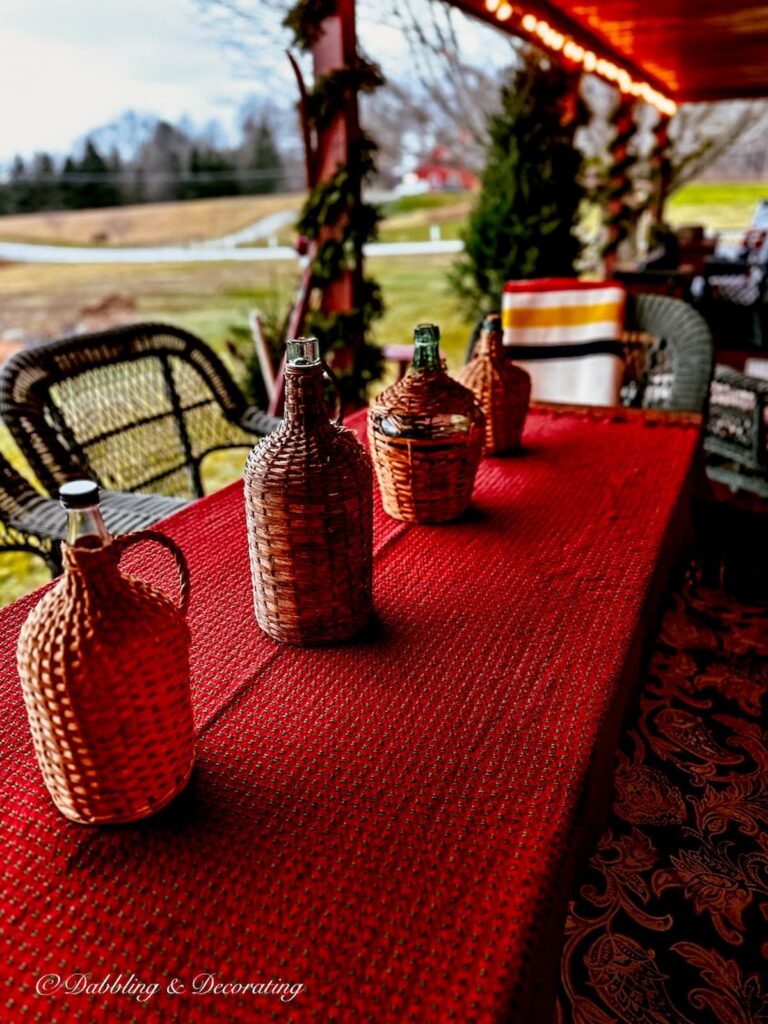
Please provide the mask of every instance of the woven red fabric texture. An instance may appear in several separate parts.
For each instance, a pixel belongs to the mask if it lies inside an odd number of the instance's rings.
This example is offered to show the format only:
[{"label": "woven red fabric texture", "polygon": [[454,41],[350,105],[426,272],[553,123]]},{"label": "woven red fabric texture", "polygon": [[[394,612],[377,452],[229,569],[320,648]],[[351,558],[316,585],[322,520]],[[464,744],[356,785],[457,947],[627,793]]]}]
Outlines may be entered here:
[{"label": "woven red fabric texture", "polygon": [[[0,917],[3,976],[10,981],[0,1001],[0,1019],[49,1021],[222,1020],[433,1022],[532,1021],[536,995],[553,1000],[559,943],[550,939],[565,917],[563,881],[571,871],[583,795],[607,724],[625,700],[627,664],[698,443],[697,430],[588,415],[531,412],[520,457],[483,461],[470,511],[461,521],[437,527],[412,526],[375,512],[375,628],[358,641],[324,650],[283,648],[260,632],[253,616],[241,486],[234,485],[172,516],[162,529],[183,547],[192,573],[191,656],[198,759],[188,791],[155,819],[121,828],[88,828],[68,822],[52,807],[37,768],[13,658],[18,630],[38,594],[0,612],[0,710],[2,729],[0,857],[5,878]],[[193,980],[215,975],[212,984],[279,983],[306,986],[292,998],[252,992],[193,993]],[[125,567],[176,592],[171,562],[141,549],[125,557]],[[63,983],[81,973],[92,986],[159,984],[145,1002],[125,991],[68,994]],[[167,992],[176,978],[184,991]]]}]

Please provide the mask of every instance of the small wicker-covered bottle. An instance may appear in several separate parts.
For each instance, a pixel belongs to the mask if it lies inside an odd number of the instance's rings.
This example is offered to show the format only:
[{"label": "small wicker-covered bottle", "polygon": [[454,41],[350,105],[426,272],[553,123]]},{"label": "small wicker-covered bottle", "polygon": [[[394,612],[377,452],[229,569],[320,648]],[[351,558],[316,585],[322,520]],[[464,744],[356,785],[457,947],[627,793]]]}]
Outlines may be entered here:
[{"label": "small wicker-covered bottle", "polygon": [[258,624],[271,638],[288,644],[313,645],[345,640],[359,632],[368,623],[372,610],[373,480],[370,458],[353,432],[330,420],[324,392],[324,370],[316,338],[289,340],[285,370],[285,411],[282,425],[252,450],[244,474],[246,514],[255,611]]},{"label": "small wicker-covered bottle", "polygon": [[420,324],[414,331],[414,360],[410,371],[404,378],[382,392],[370,405],[368,417],[368,436],[385,511],[395,519],[421,523],[449,522],[461,515],[469,505],[484,438],[484,415],[472,392],[449,377],[441,362],[439,354],[439,329],[434,324]]},{"label": "small wicker-covered bottle", "polygon": [[[85,824],[123,823],[146,817],[163,807],[187,784],[194,762],[194,739],[189,670],[189,635],[184,616],[188,591],[187,568],[181,551],[164,535],[147,530],[112,539],[105,529],[98,508],[98,487],[89,481],[75,481],[61,487],[61,500],[69,514],[68,543],[63,544],[64,575],[31,611],[18,640],[18,667],[37,758],[52,799],[64,816]],[[158,542],[172,552],[181,576],[181,608],[156,586],[120,572],[118,562],[126,547],[145,541]]]},{"label": "small wicker-covered bottle", "polygon": [[507,453],[519,449],[524,425],[530,401],[531,385],[530,374],[514,364],[504,354],[502,341],[501,320],[498,314],[490,314],[484,318],[471,360],[455,376],[458,381],[472,391],[485,413],[485,432],[483,454],[488,455]]}]

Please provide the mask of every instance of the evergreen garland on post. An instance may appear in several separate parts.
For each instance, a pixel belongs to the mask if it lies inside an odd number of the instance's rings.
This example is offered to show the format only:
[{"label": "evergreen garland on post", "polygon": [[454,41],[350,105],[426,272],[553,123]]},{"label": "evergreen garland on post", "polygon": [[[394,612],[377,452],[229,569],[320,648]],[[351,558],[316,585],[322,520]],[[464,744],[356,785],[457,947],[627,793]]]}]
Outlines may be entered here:
[{"label": "evergreen garland on post", "polygon": [[517,73],[513,82],[501,90],[501,110],[489,119],[489,146],[479,194],[463,234],[464,252],[449,273],[450,281],[471,317],[477,318],[487,312],[500,309],[505,280],[574,275],[582,244],[573,232],[584,190],[579,180],[582,158],[574,146],[574,133],[585,117],[585,108],[577,94],[578,78],[558,65],[548,66],[533,62]]},{"label": "evergreen garland on post", "polygon": [[[381,355],[379,347],[367,343],[367,335],[373,322],[382,315],[384,308],[379,285],[361,273],[363,245],[376,239],[381,215],[378,208],[361,200],[361,187],[374,171],[375,142],[361,130],[346,164],[338,164],[334,175],[311,189],[297,224],[298,233],[313,242],[319,242],[324,227],[339,227],[338,236],[321,241],[312,264],[312,285],[321,291],[348,271],[354,274],[354,307],[347,312],[326,314],[322,310],[309,308],[304,329],[318,338],[323,352],[354,353],[354,361],[333,360],[344,403],[358,404],[366,399],[367,386],[381,375]],[[341,68],[324,75],[307,92],[303,111],[310,133],[320,132],[345,110],[348,102],[359,92],[371,92],[383,84],[384,78],[377,66],[358,57],[354,66]],[[335,0],[298,0],[283,22],[293,33],[296,45],[308,52],[319,38],[320,22],[336,12]]]}]

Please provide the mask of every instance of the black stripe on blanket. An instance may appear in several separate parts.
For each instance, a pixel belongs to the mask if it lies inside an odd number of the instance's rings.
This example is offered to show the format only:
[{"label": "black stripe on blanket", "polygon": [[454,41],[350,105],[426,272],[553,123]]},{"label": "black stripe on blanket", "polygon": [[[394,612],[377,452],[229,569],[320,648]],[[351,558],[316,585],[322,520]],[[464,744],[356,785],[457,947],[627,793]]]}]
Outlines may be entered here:
[{"label": "black stripe on blanket", "polygon": [[537,345],[505,345],[504,349],[509,358],[522,361],[573,358],[577,358],[586,356],[608,354],[624,359],[624,347],[621,342],[608,340],[595,340],[590,342]]}]

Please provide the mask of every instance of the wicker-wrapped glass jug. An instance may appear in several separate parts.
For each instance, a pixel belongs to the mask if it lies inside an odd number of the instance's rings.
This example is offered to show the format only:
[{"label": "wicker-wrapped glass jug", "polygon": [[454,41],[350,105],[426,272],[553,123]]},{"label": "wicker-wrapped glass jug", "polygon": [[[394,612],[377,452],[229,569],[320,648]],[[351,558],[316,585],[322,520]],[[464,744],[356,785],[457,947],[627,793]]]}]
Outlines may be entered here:
[{"label": "wicker-wrapped glass jug", "polygon": [[345,640],[359,632],[367,623],[372,612],[373,477],[370,459],[354,433],[330,419],[324,386],[324,371],[316,338],[302,338],[287,342],[284,422],[252,450],[246,466],[244,480],[246,514],[255,611],[259,626],[271,637],[286,644],[313,645]]},{"label": "wicker-wrapped glass jug", "polygon": [[385,511],[395,519],[420,523],[437,523],[450,521],[461,515],[469,505],[484,438],[484,415],[471,391],[449,377],[439,358],[439,328],[433,324],[420,324],[414,331],[414,359],[410,371],[404,378],[385,390],[371,403],[368,416],[368,436]]},{"label": "wicker-wrapped glass jug", "polygon": [[[90,481],[76,481],[63,485],[59,493],[68,516],[68,541],[62,544],[64,575],[34,608],[23,627],[18,642],[18,666],[37,758],[47,787],[56,806],[68,819],[87,824],[123,823],[146,817],[170,802],[186,784],[193,768],[194,743],[189,667],[189,636],[185,618],[189,581],[184,557],[176,545],[162,534],[147,530],[112,539],[100,518],[98,486]],[[154,585],[120,572],[118,562],[127,547],[146,541],[158,542],[172,553],[181,577],[180,607]]]},{"label": "wicker-wrapped glass jug", "polygon": [[524,425],[530,401],[531,379],[527,372],[510,361],[503,351],[501,320],[499,314],[490,314],[484,318],[471,360],[455,375],[457,380],[472,391],[485,413],[485,430],[483,454],[490,455],[512,452],[519,449]]}]

